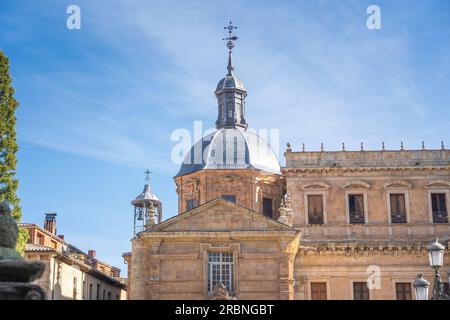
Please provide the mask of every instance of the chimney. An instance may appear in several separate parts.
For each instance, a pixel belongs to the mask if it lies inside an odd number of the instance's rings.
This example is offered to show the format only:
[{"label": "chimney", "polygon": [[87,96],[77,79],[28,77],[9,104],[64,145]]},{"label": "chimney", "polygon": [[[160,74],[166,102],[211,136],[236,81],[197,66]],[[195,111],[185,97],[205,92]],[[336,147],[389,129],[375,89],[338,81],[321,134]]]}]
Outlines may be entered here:
[{"label": "chimney", "polygon": [[88,250],[88,256],[95,258],[96,252],[95,250]]},{"label": "chimney", "polygon": [[56,218],[57,214],[55,213],[46,213],[45,216],[44,225],[44,229],[48,231],[53,234],[56,234]]}]

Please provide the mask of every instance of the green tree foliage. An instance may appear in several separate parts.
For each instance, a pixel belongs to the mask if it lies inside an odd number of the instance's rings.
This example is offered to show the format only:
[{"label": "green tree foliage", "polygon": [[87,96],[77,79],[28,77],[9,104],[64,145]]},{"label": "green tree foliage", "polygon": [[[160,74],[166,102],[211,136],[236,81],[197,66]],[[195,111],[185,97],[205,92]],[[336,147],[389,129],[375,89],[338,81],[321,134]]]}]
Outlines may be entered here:
[{"label": "green tree foliage", "polygon": [[[17,195],[18,181],[15,177],[17,161],[16,154],[18,150],[18,146],[16,142],[16,134],[15,127],[16,121],[15,112],[19,104],[14,97],[14,90],[11,84],[11,79],[9,71],[9,61],[5,54],[0,49],[0,201],[5,199],[13,206],[12,215],[18,223],[21,218],[21,212],[20,201]],[[23,229],[19,231],[19,239],[16,248],[18,252],[23,254],[25,244],[27,240],[27,232]]]}]

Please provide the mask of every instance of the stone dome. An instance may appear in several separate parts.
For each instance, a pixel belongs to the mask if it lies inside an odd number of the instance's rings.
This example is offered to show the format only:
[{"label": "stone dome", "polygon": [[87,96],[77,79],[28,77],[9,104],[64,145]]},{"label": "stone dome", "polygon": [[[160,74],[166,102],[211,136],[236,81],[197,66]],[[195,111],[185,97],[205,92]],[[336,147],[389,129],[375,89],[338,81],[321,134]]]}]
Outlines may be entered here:
[{"label": "stone dome", "polygon": [[238,127],[232,128],[222,128],[204,137],[194,145],[186,156],[176,177],[192,173],[206,169],[255,169],[274,174],[281,174],[280,169],[280,165],[277,157],[269,144],[256,134],[252,132]]}]

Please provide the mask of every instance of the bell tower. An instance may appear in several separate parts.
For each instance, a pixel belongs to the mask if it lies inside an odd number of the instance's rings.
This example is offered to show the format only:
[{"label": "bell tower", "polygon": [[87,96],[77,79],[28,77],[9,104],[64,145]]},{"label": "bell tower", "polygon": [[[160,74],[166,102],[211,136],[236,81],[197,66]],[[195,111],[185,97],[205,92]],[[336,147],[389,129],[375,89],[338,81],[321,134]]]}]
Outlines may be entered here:
[{"label": "bell tower", "polygon": [[134,208],[134,215],[133,234],[134,236],[138,233],[156,224],[161,222],[162,218],[162,203],[156,196],[152,191],[150,185],[150,178],[149,176],[151,172],[147,169],[144,173],[146,174],[144,189],[131,203]]}]

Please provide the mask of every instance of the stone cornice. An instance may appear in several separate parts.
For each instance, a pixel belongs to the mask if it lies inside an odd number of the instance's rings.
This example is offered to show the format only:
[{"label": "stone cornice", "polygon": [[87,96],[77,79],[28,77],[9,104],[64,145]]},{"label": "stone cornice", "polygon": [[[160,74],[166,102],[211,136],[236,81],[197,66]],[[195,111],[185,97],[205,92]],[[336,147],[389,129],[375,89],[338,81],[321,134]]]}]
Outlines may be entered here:
[{"label": "stone cornice", "polygon": [[300,232],[295,230],[225,230],[221,231],[217,230],[209,230],[171,231],[154,232],[140,233],[139,238],[147,240],[164,238],[164,241],[172,240],[173,241],[179,241],[183,242],[193,240],[198,241],[198,239],[213,239],[217,240],[221,239],[226,240],[234,239],[232,240],[279,240],[286,240],[290,241],[300,234]]},{"label": "stone cornice", "polygon": [[416,241],[411,241],[397,242],[399,241],[386,242],[368,241],[360,240],[356,242],[346,242],[338,243],[334,242],[324,243],[304,243],[299,246],[298,254],[305,256],[336,256],[334,255],[347,256],[374,255],[409,255],[413,254],[418,255],[427,255],[427,245],[428,243]]},{"label": "stone cornice", "polygon": [[354,167],[285,167],[281,169],[284,174],[289,173],[321,173],[319,174],[328,173],[342,173],[373,172],[399,171],[401,172],[410,170],[419,171],[450,171],[450,166],[419,166],[415,167],[409,166],[398,167],[390,166],[376,167],[378,166],[370,167],[363,167],[356,166]]}]

